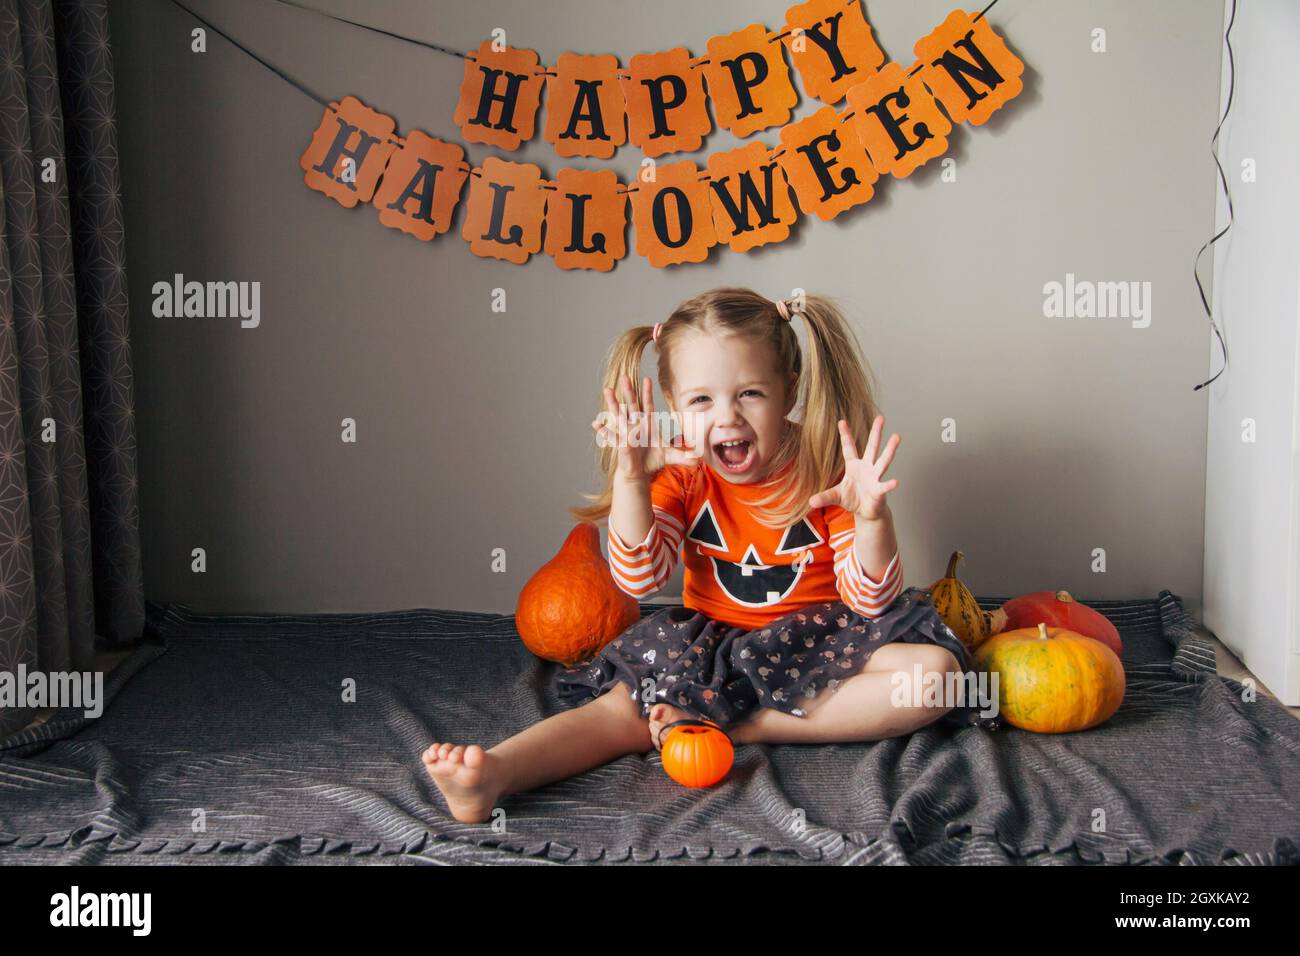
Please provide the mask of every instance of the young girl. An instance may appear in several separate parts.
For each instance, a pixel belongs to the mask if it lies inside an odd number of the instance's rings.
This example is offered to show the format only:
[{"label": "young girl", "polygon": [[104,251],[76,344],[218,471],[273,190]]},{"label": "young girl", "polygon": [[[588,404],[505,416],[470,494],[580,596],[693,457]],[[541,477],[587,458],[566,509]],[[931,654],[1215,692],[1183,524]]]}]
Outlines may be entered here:
[{"label": "young girl", "polygon": [[[590,507],[571,509],[580,520],[608,520],[610,570],[621,589],[640,600],[663,588],[679,557],[685,562],[683,604],[643,617],[589,661],[556,672],[556,694],[571,707],[486,750],[476,744],[432,743],[422,758],[456,820],[482,823],[503,796],[577,774],[622,756],[661,747],[660,733],[676,719],[703,718],[723,726],[736,744],[866,742],[909,733],[949,714],[959,723],[978,723],[973,706],[925,707],[934,699],[909,686],[969,671],[971,656],[919,589],[902,587],[902,566],[886,496],[899,482],[884,477],[901,439],[895,433],[881,451],[884,417],[877,417],[865,366],[851,328],[829,299],[811,295],[791,306],[743,288],[719,288],[687,300],[662,323],[627,330],[612,349],[605,378],[604,414],[594,422],[607,486]],[[648,376],[638,405],[632,385],[648,344],[657,348],[659,385],[681,434],[670,441],[660,436]],[[792,322],[799,317],[805,324],[808,351],[801,350]],[[894,672],[901,672],[909,691],[896,700]],[[786,418],[798,405],[801,421]]]}]

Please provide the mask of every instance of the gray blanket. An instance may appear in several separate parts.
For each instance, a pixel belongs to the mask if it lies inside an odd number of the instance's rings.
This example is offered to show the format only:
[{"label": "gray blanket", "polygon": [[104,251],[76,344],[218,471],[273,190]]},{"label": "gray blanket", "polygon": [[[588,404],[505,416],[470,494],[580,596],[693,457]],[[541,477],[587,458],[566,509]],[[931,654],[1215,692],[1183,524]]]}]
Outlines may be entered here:
[{"label": "gray blanket", "polygon": [[[1166,591],[1150,602],[1088,602],[1112,618],[1124,638],[1128,691],[1121,710],[1105,725],[1083,733],[1057,735],[932,725],[908,737],[866,744],[743,746],[728,779],[711,790],[687,790],[665,776],[657,753],[629,756],[575,778],[504,799],[497,824],[466,825],[452,820],[420,764],[419,753],[433,739],[492,744],[562,707],[550,694],[554,668],[523,649],[509,616],[434,610],[344,615],[211,617],[175,605],[149,607],[151,638],[106,681],[112,702],[97,721],[69,711],[0,743],[0,863],[436,863],[691,862],[734,864],[1011,863],[1300,864],[1300,723],[1267,698],[1245,703],[1240,684],[1215,676],[1213,651],[1196,633],[1178,598]],[[342,700],[347,679],[355,680],[356,702]]]}]

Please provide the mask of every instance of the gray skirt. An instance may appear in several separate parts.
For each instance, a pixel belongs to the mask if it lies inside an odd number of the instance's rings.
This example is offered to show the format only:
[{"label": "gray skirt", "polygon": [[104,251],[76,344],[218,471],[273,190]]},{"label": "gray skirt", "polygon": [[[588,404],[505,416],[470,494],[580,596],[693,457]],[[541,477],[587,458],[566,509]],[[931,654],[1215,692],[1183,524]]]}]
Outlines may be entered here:
[{"label": "gray skirt", "polygon": [[[724,728],[747,719],[764,706],[802,718],[805,704],[819,695],[830,694],[862,669],[877,648],[896,641],[937,644],[953,653],[964,673],[972,670],[971,654],[934,609],[929,591],[909,587],[877,618],[864,617],[842,602],[812,604],[751,630],[714,621],[700,611],[674,606],[642,618],[589,660],[557,671],[553,681],[557,696],[566,707],[579,706],[618,686],[638,700],[645,718],[655,702],[665,702]],[[996,718],[980,717],[974,702],[955,707],[941,718],[948,725],[997,728]]]}]

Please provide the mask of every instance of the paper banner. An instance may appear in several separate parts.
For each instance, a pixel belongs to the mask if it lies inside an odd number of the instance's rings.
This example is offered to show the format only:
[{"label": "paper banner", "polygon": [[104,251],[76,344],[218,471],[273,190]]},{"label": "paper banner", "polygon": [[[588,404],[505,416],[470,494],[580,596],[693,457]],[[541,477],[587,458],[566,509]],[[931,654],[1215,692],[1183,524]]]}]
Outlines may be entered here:
[{"label": "paper banner", "polygon": [[547,198],[545,250],[561,269],[588,269],[606,272],[627,254],[625,238],[627,197],[614,170],[588,171],[566,168],[560,171]]},{"label": "paper banner", "polygon": [[702,67],[718,125],[741,137],[775,126],[781,126],[788,122],[798,98],[778,43],[771,42],[767,29],[759,22],[737,32],[713,37],[707,43],[708,59]]},{"label": "paper banner", "polygon": [[798,215],[790,198],[789,188],[777,160],[771,157],[772,151],[763,143],[755,142],[740,148],[711,155],[708,160],[714,226],[719,242],[726,242],[734,252],[743,252],[758,246],[785,241]]},{"label": "paper banner", "polygon": [[867,202],[872,198],[878,175],[857,135],[844,123],[842,114],[829,106],[823,106],[814,114],[780,130],[782,149],[778,159],[786,179],[795,192],[799,206],[805,215],[817,215],[823,220],[830,220],[848,208]]},{"label": "paper banner", "polygon": [[999,108],[1022,92],[1021,75],[1025,66],[1007,47],[1005,41],[992,30],[985,17],[976,22],[963,10],[954,10],[935,31],[917,41],[914,48],[918,60],[926,65],[918,75],[933,92],[954,122],[981,125]]},{"label": "paper banner", "polygon": [[627,77],[621,77],[629,124],[629,141],[651,158],[670,152],[698,150],[712,126],[707,107],[703,78],[697,69],[692,67],[690,54],[684,47],[654,54],[639,54],[631,58]]},{"label": "paper banner", "polygon": [[564,157],[585,156],[607,159],[613,156],[617,148],[626,142],[624,98],[617,74],[619,69],[618,59],[611,55],[587,56],[565,53],[559,56],[554,75],[547,78],[547,112],[543,137],[554,146],[557,154]]},{"label": "paper banner", "polygon": [[811,0],[789,8],[786,13],[786,32],[802,28],[803,33],[784,37],[783,41],[791,51],[792,61],[807,94],[833,105],[843,99],[849,88],[861,83],[875,72],[885,61],[885,55],[874,39],[871,26],[866,20],[857,0]]},{"label": "paper banner", "polygon": [[657,167],[655,182],[637,182],[631,193],[637,253],[648,258],[651,265],[656,268],[683,262],[700,262],[707,258],[709,249],[717,243],[711,212],[710,191],[695,163],[688,160]]},{"label": "paper banner", "polygon": [[410,234],[424,242],[448,231],[468,173],[464,149],[458,144],[444,142],[414,129],[391,156],[373,200],[381,224]]},{"label": "paper banner", "polygon": [[360,202],[368,202],[374,194],[376,185],[395,146],[390,139],[396,127],[395,119],[371,109],[353,96],[345,96],[340,103],[330,103],[305,152],[301,155],[299,163],[306,185],[331,197],[349,209]]},{"label": "paper banner", "polygon": [[[544,248],[560,269],[609,272],[628,252],[629,195],[636,252],[656,268],[705,260],[720,242],[738,253],[787,240],[800,215],[830,220],[873,199],[881,175],[903,178],[947,151],[954,123],[979,125],[1023,91],[1024,64],[985,18],[959,8],[913,46],[917,61],[910,67],[886,59],[857,0],[798,0],[786,10],[784,31],[774,35],[761,22],[709,39],[707,53],[695,59],[685,47],[634,56],[625,70],[614,55],[560,54],[554,68],[541,67],[535,50],[481,46],[467,57],[454,118],[466,141],[513,151],[535,135],[544,83],[549,107],[542,134],[560,156],[609,159],[627,142],[645,154],[641,179],[624,189],[613,171],[563,168],[551,183],[538,166],[489,157],[471,174],[461,234],[474,255],[523,264]],[[299,161],[306,185],[347,207],[371,202],[382,225],[427,241],[449,232],[470,171],[464,148],[414,129],[405,139],[396,136],[396,120],[349,96],[329,105]],[[756,142],[707,157],[707,176],[689,159],[658,168],[652,158],[701,148],[717,116],[717,124],[739,138],[778,126],[780,147]],[[825,105],[800,121],[791,120],[799,96],[777,38],[785,44],[809,96],[843,109]]]},{"label": "paper banner", "polygon": [[493,50],[491,41],[485,39],[475,53],[467,56],[454,121],[459,125],[466,140],[512,150],[533,137],[543,82],[539,69],[539,60],[535,50],[508,48],[499,52]]},{"label": "paper banner", "polygon": [[541,231],[547,194],[542,188],[540,169],[536,165],[515,163],[488,156],[471,180],[462,237],[467,241],[473,254],[522,264],[541,248]]},{"label": "paper banner", "polygon": [[946,152],[951,124],[939,109],[936,100],[917,76],[910,76],[897,62],[890,62],[865,82],[849,89],[846,97],[855,114],[851,121],[877,172],[904,178],[924,163]]}]

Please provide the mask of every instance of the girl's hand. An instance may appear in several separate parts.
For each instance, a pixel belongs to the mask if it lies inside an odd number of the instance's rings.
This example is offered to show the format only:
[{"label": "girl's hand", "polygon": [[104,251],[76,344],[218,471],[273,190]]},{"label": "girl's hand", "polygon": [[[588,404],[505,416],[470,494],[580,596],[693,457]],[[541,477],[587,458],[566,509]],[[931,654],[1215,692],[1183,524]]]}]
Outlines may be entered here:
[{"label": "girl's hand", "polygon": [[884,423],[884,416],[877,416],[873,423],[864,457],[859,457],[846,420],[838,422],[845,464],[844,476],[838,485],[813,495],[809,500],[810,507],[840,506],[863,520],[876,520],[883,516],[887,508],[885,500],[886,494],[896,489],[899,483],[896,479],[882,481],[884,473],[892,461],[901,438],[896,434],[892,435],[883,453],[876,458]]},{"label": "girl's hand", "polygon": [[686,444],[683,436],[678,436],[673,444],[668,444],[661,433],[654,415],[653,387],[649,377],[643,378],[641,406],[638,410],[633,397],[631,378],[623,374],[621,383],[622,407],[616,399],[614,390],[607,386],[603,390],[607,411],[591,424],[602,444],[618,448],[618,475],[629,478],[648,478],[668,464],[696,464],[701,458],[701,454]]}]

